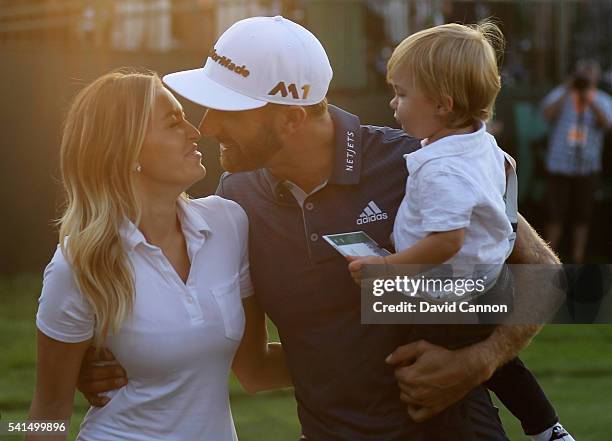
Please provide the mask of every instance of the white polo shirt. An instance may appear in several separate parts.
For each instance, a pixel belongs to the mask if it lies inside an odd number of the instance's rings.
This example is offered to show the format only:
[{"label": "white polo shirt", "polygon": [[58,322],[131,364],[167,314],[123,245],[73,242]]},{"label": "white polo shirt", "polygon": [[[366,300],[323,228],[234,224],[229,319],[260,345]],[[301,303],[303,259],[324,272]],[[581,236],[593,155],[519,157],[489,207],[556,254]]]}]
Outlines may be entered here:
[{"label": "white polo shirt", "polygon": [[431,233],[465,228],[464,243],[460,251],[447,262],[451,266],[454,277],[469,277],[484,278],[486,288],[493,285],[504,262],[512,250],[514,234],[510,219],[506,213],[505,195],[507,182],[505,168],[506,156],[497,144],[495,138],[486,132],[484,122],[479,130],[473,133],[445,137],[404,156],[409,174],[406,184],[406,191],[395,220],[393,234],[397,251],[407,249]]},{"label": "white polo shirt", "polygon": [[[120,233],[134,270],[135,282],[134,311],[117,333],[108,337],[105,343],[128,373],[128,385],[108,394],[110,402],[102,408],[90,408],[81,426],[78,440],[89,441],[211,440],[218,441],[237,441],[229,405],[228,376],[233,357],[243,334],[245,322],[241,299],[253,293],[249,272],[248,253],[248,220],[242,208],[234,202],[215,196],[178,203],[181,223],[186,240],[192,268],[185,285],[158,247],[148,244],[140,231],[129,221]],[[49,337],[64,342],[78,342],[92,338],[94,330],[94,317],[90,306],[75,284],[69,265],[59,248],[45,271],[37,318],[37,327]]]}]

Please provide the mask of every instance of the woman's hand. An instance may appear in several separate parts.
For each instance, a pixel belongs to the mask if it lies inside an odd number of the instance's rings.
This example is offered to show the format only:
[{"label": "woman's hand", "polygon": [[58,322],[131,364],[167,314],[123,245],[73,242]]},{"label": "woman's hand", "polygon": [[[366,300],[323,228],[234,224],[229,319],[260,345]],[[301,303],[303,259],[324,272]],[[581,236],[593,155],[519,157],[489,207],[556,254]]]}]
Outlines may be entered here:
[{"label": "woman's hand", "polygon": [[384,257],[376,256],[368,256],[364,257],[352,256],[347,256],[346,259],[350,262],[348,266],[351,276],[358,285],[361,285],[362,273],[362,266],[364,265],[381,264],[385,265],[386,261]]},{"label": "woman's hand", "polygon": [[292,381],[289,374],[282,345],[276,342],[268,342],[268,336],[265,315],[254,294],[242,300],[246,321],[245,330],[239,347],[233,360],[232,367],[234,373],[245,390],[250,393],[254,393],[264,390],[288,387],[292,386]]}]

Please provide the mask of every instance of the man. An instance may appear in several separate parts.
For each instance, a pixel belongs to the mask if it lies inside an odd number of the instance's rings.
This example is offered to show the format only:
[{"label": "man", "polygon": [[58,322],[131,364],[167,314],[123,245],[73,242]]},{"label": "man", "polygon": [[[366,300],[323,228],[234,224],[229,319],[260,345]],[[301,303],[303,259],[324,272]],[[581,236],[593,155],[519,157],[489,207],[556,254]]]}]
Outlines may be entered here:
[{"label": "man", "polygon": [[572,262],[576,264],[584,264],[584,259],[595,195],[602,166],[602,153],[605,133],[612,125],[612,98],[597,88],[600,76],[600,66],[595,60],[579,60],[576,66],[575,74],[566,83],[552,90],[543,100],[541,106],[544,116],[552,125],[545,165],[549,175],[549,219],[546,231],[547,238],[554,249],[558,247],[564,224],[570,214],[573,225]]},{"label": "man", "polygon": [[[203,68],[165,76],[165,83],[178,93],[208,109],[199,127],[203,134],[219,140],[222,164],[230,173],[222,176],[217,194],[237,201],[248,214],[250,225],[250,256],[252,277],[257,299],[278,329],[294,386],[304,437],[310,441],[329,440],[506,440],[497,414],[482,384],[495,370],[518,353],[537,331],[537,326],[501,327],[485,342],[454,351],[412,338],[413,326],[361,325],[359,289],[352,281],[345,260],[322,239],[322,235],[362,229],[382,245],[387,247],[396,212],[403,196],[406,173],[402,155],[418,148],[420,143],[399,130],[361,125],[357,117],[326,103],[325,96],[333,73],[323,47],[309,31],[281,17],[256,17],[236,23],[219,38]],[[520,218],[514,260],[526,263],[555,263],[556,259],[525,221]],[[428,426],[427,419],[452,405],[462,417]],[[112,388],[111,381],[81,383],[81,389],[88,394]],[[434,429],[436,438],[425,437]]]}]

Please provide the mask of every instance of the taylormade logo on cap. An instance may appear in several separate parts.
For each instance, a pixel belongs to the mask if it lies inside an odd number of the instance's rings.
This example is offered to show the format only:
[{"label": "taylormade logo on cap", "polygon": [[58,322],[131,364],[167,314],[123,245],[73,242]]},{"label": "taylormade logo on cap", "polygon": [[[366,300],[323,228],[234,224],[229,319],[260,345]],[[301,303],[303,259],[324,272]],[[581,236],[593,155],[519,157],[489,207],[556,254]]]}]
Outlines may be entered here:
[{"label": "taylormade logo on cap", "polygon": [[210,52],[209,56],[212,60],[227,68],[227,69],[243,76],[248,77],[250,73],[248,69],[247,69],[245,65],[237,66],[231,59],[224,56],[219,55],[214,48]]},{"label": "taylormade logo on cap", "polygon": [[239,21],[224,32],[211,50],[203,68],[169,74],[163,77],[163,82],[179,94],[192,101],[207,107],[222,110],[247,110],[261,107],[268,103],[295,105],[311,105],[322,101],[326,96],[333,73],[327,56],[321,44],[314,35],[303,27],[280,16],[274,17],[254,17]]}]

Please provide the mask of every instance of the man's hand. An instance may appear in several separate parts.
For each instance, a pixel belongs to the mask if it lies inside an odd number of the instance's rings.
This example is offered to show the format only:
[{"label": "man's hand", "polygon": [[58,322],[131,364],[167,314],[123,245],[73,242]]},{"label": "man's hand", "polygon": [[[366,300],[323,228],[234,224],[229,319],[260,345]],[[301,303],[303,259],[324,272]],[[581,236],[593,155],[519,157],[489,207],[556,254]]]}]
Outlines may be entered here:
[{"label": "man's hand", "polygon": [[96,354],[96,350],[91,346],[85,354],[79,375],[77,386],[78,390],[82,392],[87,401],[93,406],[97,407],[101,407],[107,404],[110,398],[97,394],[117,389],[127,384],[127,374],[121,365],[115,360],[114,356],[108,349],[104,348],[100,349],[99,354]]},{"label": "man's hand", "polygon": [[364,257],[352,256],[347,256],[346,259],[350,262],[348,266],[351,276],[359,286],[361,284],[362,274],[362,265],[382,264],[386,264],[385,258],[378,256],[368,256]]},{"label": "man's hand", "polygon": [[[408,412],[415,421],[422,421],[440,412],[463,397],[474,388],[489,379],[496,369],[515,357],[528,344],[542,326],[538,324],[523,324],[519,325],[499,325],[487,339],[462,349],[448,350],[424,341],[415,342],[398,348],[388,357],[387,362],[397,366],[396,377],[401,390],[401,399],[408,404]],[[554,311],[559,299],[550,288],[552,281],[542,277],[542,272],[529,270],[533,265],[541,264],[555,265],[561,263],[552,251],[527,222],[519,214],[517,239],[509,263],[525,264],[526,269],[515,274],[515,282],[518,287],[529,288],[520,290],[535,297],[534,301],[529,301],[529,295],[523,295],[516,299],[514,311],[508,321],[510,323],[525,323],[520,317],[531,317],[535,314],[536,318],[545,317],[548,312]],[[533,319],[527,323],[544,323]]]},{"label": "man's hand", "polygon": [[490,378],[493,373],[490,363],[484,358],[482,353],[472,346],[452,351],[420,339],[420,341],[398,347],[385,361],[390,364],[397,365],[395,376],[401,391],[400,399],[407,404],[408,413],[414,421],[421,422],[439,413],[468,394],[471,390]]}]

